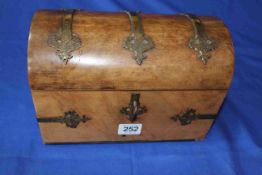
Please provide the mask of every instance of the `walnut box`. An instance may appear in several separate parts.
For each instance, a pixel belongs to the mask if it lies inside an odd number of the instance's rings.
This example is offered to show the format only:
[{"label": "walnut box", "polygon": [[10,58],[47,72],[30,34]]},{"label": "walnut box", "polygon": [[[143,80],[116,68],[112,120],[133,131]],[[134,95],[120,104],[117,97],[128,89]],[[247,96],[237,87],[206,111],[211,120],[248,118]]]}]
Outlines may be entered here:
[{"label": "walnut box", "polygon": [[47,11],[43,10],[35,13],[30,30],[28,52],[28,64],[29,80],[38,121],[43,139],[45,143],[68,143],[118,141],[154,141],[177,140],[200,140],[204,138],[215,119],[229,87],[232,78],[234,67],[234,54],[232,42],[228,30],[222,21],[214,17],[199,17],[187,14],[177,15],[157,15],[126,12],[120,13],[92,13],[81,11],[68,10],[60,11]]}]

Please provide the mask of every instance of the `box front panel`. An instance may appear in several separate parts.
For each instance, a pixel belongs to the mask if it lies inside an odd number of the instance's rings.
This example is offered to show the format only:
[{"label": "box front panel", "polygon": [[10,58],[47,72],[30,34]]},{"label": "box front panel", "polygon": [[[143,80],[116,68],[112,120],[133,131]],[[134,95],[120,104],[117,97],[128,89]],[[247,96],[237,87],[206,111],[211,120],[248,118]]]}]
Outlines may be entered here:
[{"label": "box front panel", "polygon": [[119,141],[153,141],[176,140],[201,139],[205,137],[217,113],[226,93],[224,90],[218,91],[135,91],[45,91],[33,90],[32,94],[43,139],[45,143],[65,143],[88,142]]}]

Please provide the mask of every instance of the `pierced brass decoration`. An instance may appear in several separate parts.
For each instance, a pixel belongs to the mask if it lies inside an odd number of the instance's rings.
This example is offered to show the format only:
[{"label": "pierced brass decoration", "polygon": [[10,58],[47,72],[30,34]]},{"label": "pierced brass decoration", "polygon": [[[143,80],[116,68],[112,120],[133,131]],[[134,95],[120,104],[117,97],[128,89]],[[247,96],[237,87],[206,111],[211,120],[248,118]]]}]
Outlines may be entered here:
[{"label": "pierced brass decoration", "polygon": [[72,28],[73,16],[74,10],[66,10],[65,13],[62,18],[61,24],[57,32],[53,34],[50,35],[47,42],[50,47],[52,47],[56,49],[56,53],[60,59],[61,60],[67,64],[69,60],[73,57],[70,53],[80,48],[81,46],[81,41],[77,34],[73,33],[72,32]]},{"label": "pierced brass decoration", "polygon": [[182,126],[183,125],[187,125],[191,123],[192,121],[197,119],[196,114],[196,110],[191,108],[188,109],[183,113],[178,114],[170,118],[173,119],[175,122],[179,120]]},{"label": "pierced brass decoration", "polygon": [[133,52],[133,59],[135,59],[138,65],[141,65],[146,57],[146,55],[144,55],[144,52],[154,48],[154,44],[152,39],[151,38],[151,37],[145,35],[143,29],[141,18],[141,16],[139,12],[134,13],[128,12],[126,12],[129,17],[130,22],[131,26],[131,34],[124,40],[123,45],[124,48],[128,49]]},{"label": "pierced brass decoration", "polygon": [[216,44],[215,40],[211,37],[209,37],[205,31],[204,26],[201,22],[201,20],[194,15],[188,14],[184,14],[191,22],[195,33],[194,36],[190,39],[188,44],[189,48],[194,49],[197,53],[197,58],[201,60],[204,63],[202,64],[207,64],[208,59],[210,59],[211,55],[210,56],[210,51],[214,50],[216,48]]},{"label": "pierced brass decoration", "polygon": [[74,111],[73,110],[71,111],[65,112],[63,118],[62,116],[58,117],[52,117],[40,118],[36,119],[39,121],[37,122],[43,122],[47,123],[52,122],[65,123],[67,127],[72,128],[76,128],[80,122],[81,122],[85,123],[86,121],[91,120],[91,118],[84,116],[86,115],[81,116]]},{"label": "pierced brass decoration", "polygon": [[190,124],[191,124],[192,121],[200,119],[215,119],[216,117],[216,115],[212,114],[196,114],[196,110],[192,108],[188,108],[185,112],[180,112],[182,113],[177,114],[170,118],[176,122],[177,121],[179,121],[182,126],[184,126]]},{"label": "pierced brass decoration", "polygon": [[131,97],[130,102],[128,107],[122,107],[122,110],[121,108],[120,113],[127,115],[128,115],[128,119],[132,122],[134,122],[137,118],[137,116],[147,112],[147,108],[144,106],[140,106],[140,104],[139,97],[140,99],[140,94],[135,94],[135,93],[131,95]]}]

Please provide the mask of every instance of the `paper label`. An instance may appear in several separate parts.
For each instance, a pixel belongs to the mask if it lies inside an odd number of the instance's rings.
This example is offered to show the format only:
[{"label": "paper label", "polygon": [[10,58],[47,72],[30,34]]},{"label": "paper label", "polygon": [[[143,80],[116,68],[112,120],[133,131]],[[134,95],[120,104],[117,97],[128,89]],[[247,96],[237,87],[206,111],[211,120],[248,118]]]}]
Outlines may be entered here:
[{"label": "paper label", "polygon": [[140,135],[142,130],[142,124],[119,124],[118,129],[118,135]]}]

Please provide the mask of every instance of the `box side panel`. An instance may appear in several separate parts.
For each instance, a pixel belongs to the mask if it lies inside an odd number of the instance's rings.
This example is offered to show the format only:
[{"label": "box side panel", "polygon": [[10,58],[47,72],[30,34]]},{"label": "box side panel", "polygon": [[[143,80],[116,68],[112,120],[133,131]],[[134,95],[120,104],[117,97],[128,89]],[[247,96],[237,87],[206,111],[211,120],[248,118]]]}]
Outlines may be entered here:
[{"label": "box side panel", "polygon": [[[39,122],[43,139],[45,143],[66,143],[89,142],[120,141],[153,141],[176,140],[199,139],[204,138],[213,122],[213,118],[209,119],[196,119],[186,125],[181,125],[180,120],[175,121],[171,118],[185,112],[188,108],[195,109],[198,116],[212,115],[216,115],[227,91],[145,91],[135,92],[140,94],[140,105],[147,107],[147,112],[139,115],[136,121],[130,122],[127,115],[120,113],[121,107],[127,107],[130,101],[130,98],[133,91],[42,91],[34,90],[32,92],[38,120],[46,118],[64,116],[65,112],[74,110],[80,115],[85,115],[91,119],[84,123],[80,122],[76,128],[67,127],[65,123],[53,122]],[[117,134],[119,124],[130,124],[135,123],[142,124],[142,131],[140,135],[127,135],[125,136]]]}]

